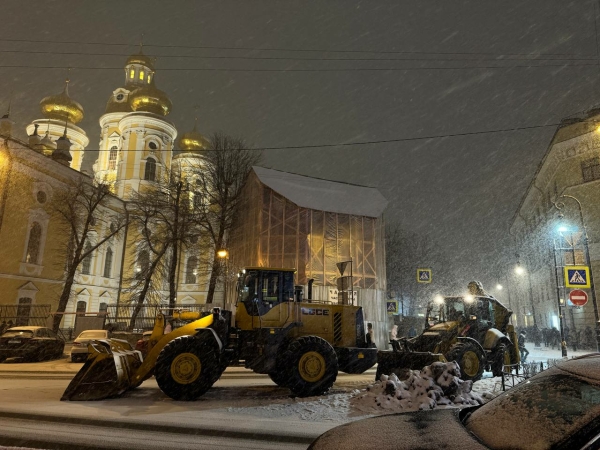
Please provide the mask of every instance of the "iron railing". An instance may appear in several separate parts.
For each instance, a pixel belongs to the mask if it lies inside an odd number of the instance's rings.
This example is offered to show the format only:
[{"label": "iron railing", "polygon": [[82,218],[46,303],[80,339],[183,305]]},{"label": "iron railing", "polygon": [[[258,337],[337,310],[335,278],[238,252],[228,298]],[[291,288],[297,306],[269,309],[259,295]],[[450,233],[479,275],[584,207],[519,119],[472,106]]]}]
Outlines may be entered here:
[{"label": "iron railing", "polygon": [[38,305],[0,305],[0,321],[11,322],[15,326],[47,326],[51,311],[51,305],[47,304],[40,304]]},{"label": "iron railing", "polygon": [[[110,326],[115,331],[125,331],[129,330],[135,309],[135,305],[120,305],[112,304],[107,306],[107,312],[106,327]],[[131,331],[136,332],[151,330],[154,326],[156,316],[160,312],[167,316],[171,316],[168,305],[142,305],[135,318]],[[175,304],[172,310],[180,310],[196,312],[206,312],[211,310],[214,305],[208,305],[204,304],[200,305],[180,304]],[[183,325],[176,320],[173,326],[177,327]]]}]

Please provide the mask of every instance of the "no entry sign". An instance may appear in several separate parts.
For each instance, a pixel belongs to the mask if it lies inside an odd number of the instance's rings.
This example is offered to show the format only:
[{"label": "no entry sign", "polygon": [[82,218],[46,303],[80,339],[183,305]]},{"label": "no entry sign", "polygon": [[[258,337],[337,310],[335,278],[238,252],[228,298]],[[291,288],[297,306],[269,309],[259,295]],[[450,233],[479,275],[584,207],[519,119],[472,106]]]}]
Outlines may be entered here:
[{"label": "no entry sign", "polygon": [[583,306],[587,303],[588,299],[588,296],[586,292],[582,290],[577,289],[570,292],[569,297],[570,301],[576,306]]}]

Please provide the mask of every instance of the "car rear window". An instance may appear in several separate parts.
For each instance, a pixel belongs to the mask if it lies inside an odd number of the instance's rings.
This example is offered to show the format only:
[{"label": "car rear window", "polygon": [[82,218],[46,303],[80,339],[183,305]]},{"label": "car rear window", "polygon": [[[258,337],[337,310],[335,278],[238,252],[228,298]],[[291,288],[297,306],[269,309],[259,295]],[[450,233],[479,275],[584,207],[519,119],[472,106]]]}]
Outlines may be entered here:
[{"label": "car rear window", "polygon": [[106,338],[106,332],[104,331],[93,330],[89,331],[85,331],[81,333],[78,337],[79,338],[94,339],[101,339]]},{"label": "car rear window", "polygon": [[493,448],[528,449],[552,448],[590,424],[591,421],[600,415],[600,387],[587,383],[584,379],[559,374],[544,377],[521,385],[496,398],[472,413],[466,423],[466,428],[487,445]]},{"label": "car rear window", "polygon": [[10,329],[3,334],[2,333],[2,337],[32,337],[33,335],[33,331],[29,330]]}]

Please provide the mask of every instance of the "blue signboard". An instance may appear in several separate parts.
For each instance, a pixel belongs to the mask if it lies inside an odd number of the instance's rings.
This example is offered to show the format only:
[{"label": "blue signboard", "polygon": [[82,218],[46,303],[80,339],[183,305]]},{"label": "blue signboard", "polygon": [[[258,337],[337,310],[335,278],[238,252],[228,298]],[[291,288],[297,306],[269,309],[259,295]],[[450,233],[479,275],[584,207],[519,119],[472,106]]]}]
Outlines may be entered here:
[{"label": "blue signboard", "polygon": [[589,267],[585,266],[565,266],[564,269],[565,286],[572,288],[591,288],[589,272]]},{"label": "blue signboard", "polygon": [[421,269],[417,269],[417,282],[422,283],[431,283],[432,275],[432,270],[430,269],[425,269],[419,268]]}]

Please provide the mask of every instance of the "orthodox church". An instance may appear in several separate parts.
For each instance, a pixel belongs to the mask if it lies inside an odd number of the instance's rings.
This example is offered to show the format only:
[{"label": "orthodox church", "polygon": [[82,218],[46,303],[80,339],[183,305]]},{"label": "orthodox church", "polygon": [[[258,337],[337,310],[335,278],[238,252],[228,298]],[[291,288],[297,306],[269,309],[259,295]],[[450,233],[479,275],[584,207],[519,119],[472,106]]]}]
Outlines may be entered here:
[{"label": "orthodox church", "polygon": [[[78,125],[84,117],[84,107],[70,96],[68,81],[60,94],[48,96],[40,101],[41,117],[27,125],[28,143],[12,137],[13,123],[8,112],[0,121],[0,320],[10,318],[19,325],[46,325],[48,317],[55,311],[64,285],[65,261],[64,252],[72,231],[59,226],[52,218],[51,199],[64,187],[75,180],[97,181],[108,184],[113,195],[102,208],[102,220],[93,229],[97,236],[107,236],[106,230],[115,224],[112,218],[124,213],[134,193],[155,182],[170,169],[191,167],[210,143],[195,129],[178,137],[177,128],[166,118],[173,107],[170,98],[156,86],[154,61],[141,50],[127,59],[124,69],[124,83],[110,94],[100,124],[99,152],[91,175],[80,172],[89,137]],[[297,282],[319,294],[320,300],[338,301],[339,278],[350,279],[344,295],[365,308],[366,319],[375,325],[376,341],[384,346],[387,341],[387,315],[385,300],[385,258],[383,213],[388,201],[375,189],[254,167],[243,191],[241,219],[228,237],[234,267],[260,266],[297,268]],[[120,312],[128,308],[125,288],[144,259],[143,251],[138,246],[141,231],[130,225],[124,233],[114,236],[83,260],[76,274],[71,295],[60,328],[73,328],[77,315],[109,313],[119,326]],[[177,272],[177,305],[202,305],[206,303],[210,267],[200,271],[198,249],[183,249]],[[221,285],[214,297],[215,305],[232,304]],[[351,265],[350,276],[339,273],[338,262]]]},{"label": "orthodox church", "polygon": [[[84,119],[84,107],[70,96],[68,80],[61,93],[43,98],[40,102],[41,118],[33,120],[26,128],[29,142],[23,142],[13,137],[14,124],[10,117],[10,109],[0,120],[0,291],[4,293],[0,301],[0,320],[15,317],[24,324],[47,324],[40,319],[55,309],[62,285],[61,281],[64,264],[57,255],[56,248],[68,245],[63,232],[50,221],[49,201],[61,184],[91,176],[81,171],[84,155],[90,141],[86,131],[77,125]],[[97,158],[92,168],[95,181],[109,183],[113,194],[106,215],[124,211],[126,201],[145,184],[157,181],[162,171],[199,156],[208,144],[208,140],[195,129],[178,137],[177,128],[166,118],[173,107],[169,97],[156,86],[154,61],[141,50],[130,57],[125,62],[123,84],[110,94],[104,113],[99,120],[101,130]],[[85,260],[76,277],[73,293],[61,326],[65,328],[73,327],[75,314],[106,311],[108,306],[119,302],[121,295],[120,288],[128,270],[135,270],[137,256],[126,250],[132,243],[133,230],[126,236],[114,237]],[[193,254],[183,256],[179,272],[178,303],[195,304],[205,302],[207,281],[197,270],[198,258]]]}]

